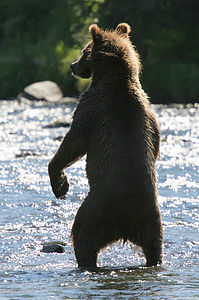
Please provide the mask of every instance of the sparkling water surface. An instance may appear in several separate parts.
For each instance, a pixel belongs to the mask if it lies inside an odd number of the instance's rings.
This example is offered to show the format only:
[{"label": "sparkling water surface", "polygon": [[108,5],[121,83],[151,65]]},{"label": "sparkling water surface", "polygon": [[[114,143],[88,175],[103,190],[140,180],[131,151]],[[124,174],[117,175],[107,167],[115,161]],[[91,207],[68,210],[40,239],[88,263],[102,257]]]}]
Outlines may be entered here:
[{"label": "sparkling water surface", "polygon": [[[129,244],[124,245],[117,243],[100,254],[98,259],[99,269],[95,272],[81,272],[77,267],[70,237],[71,227],[77,210],[88,191],[88,187],[85,171],[85,159],[82,159],[66,170],[70,184],[70,188],[66,200],[56,200],[52,193],[47,172],[47,166],[50,159],[56,151],[60,143],[57,137],[64,136],[69,128],[49,128],[48,125],[56,121],[62,121],[66,122],[71,119],[74,105],[55,105],[42,102],[36,102],[0,101],[0,299],[178,299],[199,299],[199,104],[186,106],[178,105],[168,106],[158,105],[152,106],[161,127],[161,156],[157,162],[157,166],[159,201],[163,220],[164,232],[164,262],[162,266],[150,268],[144,268],[145,260],[140,249]],[[52,241],[61,241],[66,243],[64,254],[40,252],[43,244]]]}]

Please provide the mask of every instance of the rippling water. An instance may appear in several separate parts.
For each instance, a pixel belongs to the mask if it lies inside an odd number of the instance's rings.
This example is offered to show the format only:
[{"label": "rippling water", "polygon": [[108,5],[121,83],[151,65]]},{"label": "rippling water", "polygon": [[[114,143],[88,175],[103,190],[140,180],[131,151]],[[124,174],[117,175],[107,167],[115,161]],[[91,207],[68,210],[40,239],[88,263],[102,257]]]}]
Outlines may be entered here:
[{"label": "rippling water", "polygon": [[[0,299],[124,299],[199,299],[199,219],[198,215],[199,201],[199,105],[181,106],[153,106],[161,127],[162,136],[161,151],[161,156],[157,163],[159,201],[163,219],[164,231],[164,262],[161,267],[149,268],[142,267],[145,261],[139,248],[127,244],[123,246],[118,243],[104,251],[99,257],[99,271],[92,273],[79,271],[75,259],[70,238],[71,227],[77,210],[88,190],[87,182],[84,169],[86,160],[81,160],[69,168],[67,172],[70,183],[70,189],[66,200],[56,200],[52,194],[47,171],[47,164],[60,143],[56,138],[65,135],[67,128],[48,128],[48,124],[58,120],[63,121],[70,119],[74,106],[51,105],[44,102],[22,103],[15,101],[0,101],[0,108],[0,283]],[[40,252],[44,243],[52,241],[62,241],[66,243],[64,254],[46,253]]]}]

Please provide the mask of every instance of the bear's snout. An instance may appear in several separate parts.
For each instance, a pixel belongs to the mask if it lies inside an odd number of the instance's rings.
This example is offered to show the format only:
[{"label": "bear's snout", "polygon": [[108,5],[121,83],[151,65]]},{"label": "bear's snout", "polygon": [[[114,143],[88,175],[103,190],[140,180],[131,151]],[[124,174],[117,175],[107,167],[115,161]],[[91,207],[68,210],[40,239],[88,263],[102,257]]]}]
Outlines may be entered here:
[{"label": "bear's snout", "polygon": [[77,65],[76,61],[72,63],[70,67],[71,67],[71,70],[74,75],[77,75]]}]

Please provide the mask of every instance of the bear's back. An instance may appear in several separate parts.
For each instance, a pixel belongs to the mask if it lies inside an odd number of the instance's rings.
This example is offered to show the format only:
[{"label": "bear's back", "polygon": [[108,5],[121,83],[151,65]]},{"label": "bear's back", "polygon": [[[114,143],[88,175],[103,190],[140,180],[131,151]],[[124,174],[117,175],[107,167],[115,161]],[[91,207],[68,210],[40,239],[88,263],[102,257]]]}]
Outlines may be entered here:
[{"label": "bear's back", "polygon": [[109,185],[107,189],[118,184],[122,184],[124,188],[130,185],[135,190],[137,182],[148,181],[142,176],[146,177],[146,165],[152,162],[146,157],[152,154],[146,152],[151,150],[148,149],[147,140],[148,129],[145,123],[147,112],[144,108],[144,106],[133,100],[131,97],[124,93],[120,95],[111,93],[111,97],[108,96],[108,93],[102,93],[93,99],[88,90],[86,97],[87,98],[84,104],[89,107],[92,119],[88,139],[87,164],[87,175],[91,189],[95,186],[95,189],[103,184]]}]

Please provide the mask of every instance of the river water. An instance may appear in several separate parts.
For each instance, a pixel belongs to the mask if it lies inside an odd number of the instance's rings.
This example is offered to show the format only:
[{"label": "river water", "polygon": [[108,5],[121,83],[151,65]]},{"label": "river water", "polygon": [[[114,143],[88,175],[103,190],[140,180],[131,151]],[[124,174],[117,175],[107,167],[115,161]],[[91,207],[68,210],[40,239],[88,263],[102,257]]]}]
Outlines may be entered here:
[{"label": "river water", "polygon": [[[181,106],[151,106],[157,116],[161,129],[161,156],[157,163],[159,202],[163,220],[164,232],[164,262],[161,267],[147,268],[143,267],[145,261],[139,248],[126,244],[124,246],[119,243],[107,248],[98,258],[99,268],[97,272],[81,272],[77,267],[70,238],[71,227],[77,210],[88,190],[87,180],[85,174],[85,160],[83,159],[76,163],[67,170],[70,186],[66,200],[57,200],[52,194],[47,171],[47,164],[61,142],[56,137],[64,136],[68,129],[64,127],[49,128],[49,124],[58,121],[70,121],[74,105],[55,105],[42,102],[25,103],[16,101],[0,101],[0,108],[0,284],[0,299],[132,299],[199,299],[199,151],[199,105]],[[66,243],[64,254],[40,252],[43,244],[52,241],[61,241]]]}]

